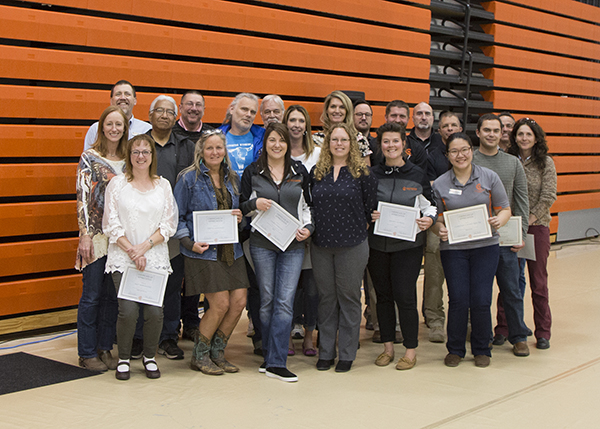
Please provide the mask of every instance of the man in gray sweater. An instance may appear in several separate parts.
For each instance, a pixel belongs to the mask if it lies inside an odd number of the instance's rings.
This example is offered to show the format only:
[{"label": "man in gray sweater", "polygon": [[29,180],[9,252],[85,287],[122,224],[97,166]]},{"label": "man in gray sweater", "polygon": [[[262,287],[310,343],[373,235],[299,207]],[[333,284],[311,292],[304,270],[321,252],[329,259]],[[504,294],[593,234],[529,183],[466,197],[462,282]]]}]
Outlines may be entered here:
[{"label": "man in gray sweater", "polygon": [[[517,158],[499,150],[498,146],[501,135],[502,124],[499,118],[493,114],[485,114],[479,118],[476,132],[480,142],[479,150],[474,153],[473,163],[490,169],[498,174],[506,190],[512,211],[513,216],[521,216],[523,236],[527,233],[529,209],[528,203],[527,182],[523,167]],[[500,292],[498,300],[502,300],[508,326],[495,326],[494,344],[501,345],[507,337],[513,347],[513,351],[516,356],[529,356],[529,349],[527,343],[527,328],[524,322],[523,298],[519,288],[519,269],[517,251],[524,246],[524,242],[520,246],[506,247],[500,247],[499,263],[496,273],[497,282]]]}]

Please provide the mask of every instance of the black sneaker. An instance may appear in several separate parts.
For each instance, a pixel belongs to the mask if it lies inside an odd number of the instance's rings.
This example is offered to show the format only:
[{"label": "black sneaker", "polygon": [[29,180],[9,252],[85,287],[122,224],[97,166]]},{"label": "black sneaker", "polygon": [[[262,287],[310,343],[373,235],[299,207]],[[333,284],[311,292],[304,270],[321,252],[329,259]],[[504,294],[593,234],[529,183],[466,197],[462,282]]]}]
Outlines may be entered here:
[{"label": "black sneaker", "polygon": [[298,381],[298,377],[286,368],[276,367],[271,367],[266,369],[266,375],[269,377],[278,379],[285,382],[294,382]]},{"label": "black sneaker", "polygon": [[323,359],[319,359],[317,362],[316,366],[317,370],[321,371],[325,371],[330,369],[334,362],[334,359],[329,360]]},{"label": "black sneaker", "polygon": [[258,370],[259,373],[266,373],[266,362],[263,362],[260,366]]},{"label": "black sneaker", "polygon": [[142,339],[134,338],[133,341],[131,351],[131,359],[141,359],[141,358],[143,354],[143,341]]},{"label": "black sneaker", "polygon": [[335,372],[347,372],[351,369],[353,361],[339,360],[335,368]]},{"label": "black sneaker", "polygon": [[501,346],[505,343],[507,339],[504,335],[500,334],[496,334],[493,338],[493,340],[492,344],[496,346]]},{"label": "black sneaker", "polygon": [[163,355],[169,359],[180,360],[184,359],[184,354],[183,350],[178,347],[176,341],[171,339],[167,339],[162,342],[159,346],[158,353]]}]

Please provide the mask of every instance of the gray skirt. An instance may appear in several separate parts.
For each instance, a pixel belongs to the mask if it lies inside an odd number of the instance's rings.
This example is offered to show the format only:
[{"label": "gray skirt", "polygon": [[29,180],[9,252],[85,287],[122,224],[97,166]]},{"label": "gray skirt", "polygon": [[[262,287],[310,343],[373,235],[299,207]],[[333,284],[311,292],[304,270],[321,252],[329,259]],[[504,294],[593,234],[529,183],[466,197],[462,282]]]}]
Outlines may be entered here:
[{"label": "gray skirt", "polygon": [[225,291],[248,288],[249,284],[244,257],[240,257],[234,261],[233,266],[228,266],[224,261],[213,261],[188,257],[184,255],[185,295],[188,296]]}]

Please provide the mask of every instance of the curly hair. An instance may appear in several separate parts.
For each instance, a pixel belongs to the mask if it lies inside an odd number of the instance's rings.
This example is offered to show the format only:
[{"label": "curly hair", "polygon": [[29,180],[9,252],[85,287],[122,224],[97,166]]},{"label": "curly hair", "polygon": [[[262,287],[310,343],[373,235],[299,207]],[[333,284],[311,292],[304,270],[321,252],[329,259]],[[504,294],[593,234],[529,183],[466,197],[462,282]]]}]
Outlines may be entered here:
[{"label": "curly hair", "polygon": [[332,125],[330,129],[326,130],[324,142],[319,159],[315,166],[314,175],[315,179],[319,181],[323,179],[332,169],[333,163],[333,158],[330,147],[331,136],[334,131],[339,128],[343,129],[349,137],[350,143],[350,148],[348,156],[346,160],[346,164],[352,177],[356,179],[363,175],[369,175],[369,168],[367,167],[359,149],[355,131],[350,126],[345,123],[337,123]]},{"label": "curly hair", "polygon": [[195,171],[197,180],[201,173],[200,165],[203,163],[204,149],[206,143],[209,138],[213,136],[219,137],[223,144],[224,150],[224,157],[221,163],[222,167],[226,167],[228,171],[227,181],[231,184],[235,194],[239,194],[239,178],[236,172],[233,170],[227,149],[226,138],[222,131],[218,129],[214,129],[203,132],[200,138],[196,144],[193,163],[178,174],[177,181],[186,174],[191,171]]},{"label": "curly hair", "polygon": [[520,149],[516,142],[516,138],[519,128],[526,124],[532,131],[535,138],[535,142],[532,149],[531,158],[532,162],[542,171],[545,169],[547,153],[548,153],[548,147],[545,133],[541,127],[535,120],[528,118],[520,118],[515,124],[511,134],[510,135],[510,145],[507,152],[518,157]]}]

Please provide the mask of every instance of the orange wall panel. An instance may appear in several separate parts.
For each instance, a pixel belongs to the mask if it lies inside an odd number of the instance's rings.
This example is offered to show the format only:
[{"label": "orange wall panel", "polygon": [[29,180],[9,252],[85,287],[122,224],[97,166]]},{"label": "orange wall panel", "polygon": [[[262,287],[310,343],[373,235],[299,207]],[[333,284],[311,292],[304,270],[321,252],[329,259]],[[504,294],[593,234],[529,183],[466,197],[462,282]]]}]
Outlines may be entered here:
[{"label": "orange wall panel", "polygon": [[72,269],[75,264],[76,252],[78,245],[78,238],[71,238],[67,239],[42,240],[19,243],[6,243],[0,244],[0,258],[3,262],[0,268],[0,276],[8,276],[51,271]]},{"label": "orange wall panel", "polygon": [[85,134],[87,133],[88,127],[74,126],[75,127],[63,126],[50,126],[16,125],[0,124],[0,157],[72,157],[76,156],[79,157],[82,151]]},{"label": "orange wall panel", "polygon": [[586,209],[600,208],[600,192],[593,192],[591,193],[564,195],[559,195],[556,202],[552,205],[551,212],[556,213],[567,211],[584,210]]},{"label": "orange wall panel", "polygon": [[550,153],[582,153],[589,154],[593,153],[600,154],[600,137],[585,137],[563,136],[548,136],[547,141]]},{"label": "orange wall panel", "polygon": [[549,113],[600,116],[600,101],[562,96],[553,96],[494,90],[482,92],[484,99],[494,103],[494,108],[498,110],[514,110]]},{"label": "orange wall panel", "polygon": [[[576,117],[554,116],[549,116],[536,114],[532,119],[536,120],[544,130],[546,133],[567,134],[585,134],[596,135],[598,132],[598,119],[592,118]],[[514,114],[514,116],[517,120],[528,115],[520,114]]]},{"label": "orange wall panel", "polygon": [[72,275],[4,283],[0,285],[0,316],[40,311],[48,309],[72,306],[77,304],[81,295],[82,285],[81,274]]},{"label": "orange wall panel", "polygon": [[594,81],[590,80],[549,75],[539,73],[519,71],[499,68],[488,69],[483,71],[484,77],[493,80],[495,88],[520,89],[532,91],[554,92],[563,95],[579,95],[587,97],[600,97],[600,81]]},{"label": "orange wall panel", "polygon": [[600,174],[587,174],[585,175],[576,175],[558,176],[557,185],[557,191],[560,192],[594,191],[600,191]]},{"label": "orange wall panel", "polygon": [[506,44],[526,48],[546,51],[598,60],[600,59],[600,44],[576,40],[565,37],[550,35],[499,24],[482,25],[486,33],[494,35],[494,42],[498,44]]},{"label": "orange wall panel", "polygon": [[557,173],[591,172],[600,172],[600,156],[556,156],[553,158],[556,167]]},{"label": "orange wall panel", "polygon": [[570,58],[518,49],[500,46],[484,47],[483,52],[488,56],[493,57],[496,66],[503,66],[523,68],[538,71],[543,71],[586,77],[596,79],[600,74],[600,63]]},{"label": "orange wall panel", "polygon": [[0,237],[38,234],[57,233],[78,230],[76,201],[57,201],[55,202],[17,203],[13,204],[0,204]]},{"label": "orange wall panel", "polygon": [[509,24],[513,24],[561,34],[594,41],[600,40],[600,28],[599,26],[564,17],[557,16],[550,12],[546,13],[539,11],[529,9],[524,5],[521,7],[496,1],[482,4],[485,9],[494,13],[494,19]]},{"label": "orange wall panel", "polygon": [[546,11],[565,15],[593,22],[600,22],[600,9],[597,7],[572,0],[520,0],[519,3],[524,6],[531,6]]},{"label": "orange wall panel", "polygon": [[5,197],[31,195],[43,195],[74,194],[76,191],[76,176],[77,164],[70,164],[64,163],[62,164],[0,164],[0,197]]}]

